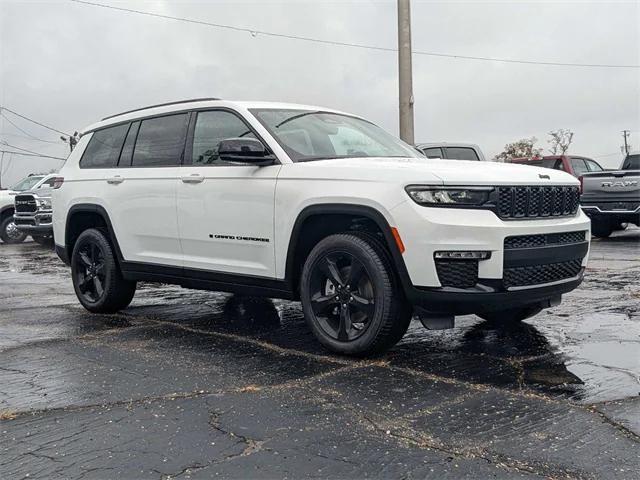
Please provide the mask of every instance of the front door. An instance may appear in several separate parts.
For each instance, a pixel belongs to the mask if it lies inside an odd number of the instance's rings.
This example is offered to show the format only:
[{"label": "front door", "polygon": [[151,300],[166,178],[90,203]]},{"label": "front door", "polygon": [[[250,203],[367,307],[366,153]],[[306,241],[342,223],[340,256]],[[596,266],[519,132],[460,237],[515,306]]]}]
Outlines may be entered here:
[{"label": "front door", "polygon": [[228,110],[199,111],[193,120],[189,137],[194,139],[188,143],[177,189],[177,217],[185,269],[199,269],[216,272],[274,278],[275,274],[274,241],[274,201],[276,180],[280,165],[256,166],[219,160],[218,145],[222,139],[242,137],[256,138],[252,130],[240,116]]}]

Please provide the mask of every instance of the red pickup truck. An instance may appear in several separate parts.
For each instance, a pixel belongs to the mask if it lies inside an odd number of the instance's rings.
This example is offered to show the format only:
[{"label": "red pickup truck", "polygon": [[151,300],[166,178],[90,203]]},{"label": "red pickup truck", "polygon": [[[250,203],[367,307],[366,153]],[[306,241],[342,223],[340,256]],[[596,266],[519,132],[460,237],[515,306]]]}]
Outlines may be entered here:
[{"label": "red pickup truck", "polygon": [[561,170],[571,174],[576,177],[579,177],[585,173],[592,172],[602,172],[604,169],[594,160],[585,157],[570,155],[560,155],[556,156],[550,156],[527,158],[515,158],[508,161],[511,163],[515,163]]}]

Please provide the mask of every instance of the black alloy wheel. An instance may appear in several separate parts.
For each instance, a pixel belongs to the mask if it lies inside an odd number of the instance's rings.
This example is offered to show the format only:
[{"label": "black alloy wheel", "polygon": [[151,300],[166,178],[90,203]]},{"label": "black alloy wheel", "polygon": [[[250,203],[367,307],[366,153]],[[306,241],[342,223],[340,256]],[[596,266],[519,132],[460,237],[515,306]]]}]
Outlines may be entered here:
[{"label": "black alloy wheel", "polygon": [[88,302],[95,303],[101,299],[105,292],[104,286],[106,280],[104,252],[102,252],[99,245],[93,242],[88,242],[82,245],[74,259],[75,267],[76,284],[81,294]]},{"label": "black alloy wheel", "polygon": [[317,260],[312,269],[311,284],[311,306],[318,322],[327,335],[341,342],[353,341],[361,336],[371,324],[375,311],[375,294],[372,282],[362,262],[347,252],[332,252],[321,257]]}]

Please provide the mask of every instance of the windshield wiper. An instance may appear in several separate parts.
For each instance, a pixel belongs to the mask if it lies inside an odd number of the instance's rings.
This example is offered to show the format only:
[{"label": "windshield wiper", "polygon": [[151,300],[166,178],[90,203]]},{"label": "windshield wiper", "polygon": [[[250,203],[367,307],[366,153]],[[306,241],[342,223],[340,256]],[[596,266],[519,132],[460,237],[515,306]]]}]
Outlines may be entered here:
[{"label": "windshield wiper", "polygon": [[278,128],[284,124],[301,117],[312,114],[325,113],[327,112],[315,111],[307,111],[309,112],[304,112],[287,118],[275,126],[274,128]]}]

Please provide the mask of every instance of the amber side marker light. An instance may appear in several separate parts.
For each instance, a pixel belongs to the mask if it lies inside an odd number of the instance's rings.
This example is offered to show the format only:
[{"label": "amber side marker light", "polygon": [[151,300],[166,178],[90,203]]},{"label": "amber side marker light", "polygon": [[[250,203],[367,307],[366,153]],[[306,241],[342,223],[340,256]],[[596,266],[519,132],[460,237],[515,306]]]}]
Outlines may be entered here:
[{"label": "amber side marker light", "polygon": [[399,233],[396,227],[391,227],[391,231],[394,238],[397,246],[402,255],[405,251],[405,247],[403,243]]}]

